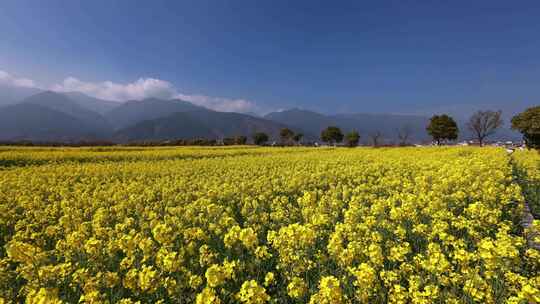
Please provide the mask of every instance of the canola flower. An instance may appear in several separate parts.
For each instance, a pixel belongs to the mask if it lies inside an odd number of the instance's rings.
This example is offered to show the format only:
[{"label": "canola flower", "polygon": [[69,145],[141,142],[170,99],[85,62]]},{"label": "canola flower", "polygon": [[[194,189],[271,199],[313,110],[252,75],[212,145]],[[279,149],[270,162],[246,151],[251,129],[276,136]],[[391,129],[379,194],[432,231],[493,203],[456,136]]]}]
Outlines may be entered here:
[{"label": "canola flower", "polygon": [[396,149],[270,148],[229,147],[225,148],[159,148],[0,148],[0,303],[377,303],[540,303],[540,253],[527,238],[540,230],[540,222],[535,220],[527,230],[520,225],[525,200],[534,207],[540,157],[532,151],[522,151],[509,155],[500,148],[400,148]]}]

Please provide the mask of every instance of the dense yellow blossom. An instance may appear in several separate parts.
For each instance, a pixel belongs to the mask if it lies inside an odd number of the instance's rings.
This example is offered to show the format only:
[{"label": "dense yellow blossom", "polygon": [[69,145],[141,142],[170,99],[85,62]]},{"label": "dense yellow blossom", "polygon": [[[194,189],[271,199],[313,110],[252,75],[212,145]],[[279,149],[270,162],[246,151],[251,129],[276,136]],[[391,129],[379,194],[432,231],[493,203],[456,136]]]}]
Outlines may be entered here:
[{"label": "dense yellow blossom", "polygon": [[267,302],[270,298],[266,293],[264,287],[258,285],[257,281],[251,280],[243,283],[240,290],[237,295],[240,302],[248,304],[262,304]]},{"label": "dense yellow blossom", "polygon": [[221,302],[220,300],[213,289],[207,287],[202,290],[202,292],[197,295],[196,300],[196,304],[220,304]]},{"label": "dense yellow blossom", "polygon": [[275,282],[275,276],[273,272],[268,272],[265,277],[264,281],[264,285],[267,287],[271,285]]},{"label": "dense yellow blossom", "polygon": [[26,299],[25,303],[28,304],[61,304],[62,302],[58,297],[58,290],[54,289],[51,289],[41,288],[37,291],[33,290],[34,291],[30,291]]},{"label": "dense yellow blossom", "polygon": [[326,276],[321,279],[318,292],[313,295],[312,296],[309,302],[311,304],[337,304],[344,303],[344,299],[340,285],[340,281],[336,278],[332,276]]},{"label": "dense yellow blossom", "polygon": [[307,291],[307,287],[306,283],[302,279],[298,277],[294,277],[287,286],[287,292],[290,297],[296,299],[304,297]]},{"label": "dense yellow blossom", "polygon": [[539,243],[540,222],[536,219],[526,228],[521,226],[525,201],[536,215],[540,200],[540,156],[534,151],[518,151],[510,155],[504,149],[488,148],[266,148],[244,147],[112,148],[0,148],[0,303],[342,303],[540,303],[540,253],[535,244]]},{"label": "dense yellow blossom", "polygon": [[231,279],[234,274],[234,263],[225,262],[225,265],[222,266],[218,265],[213,265],[208,268],[205,275],[207,282],[210,287],[216,287],[224,284],[227,279]]}]

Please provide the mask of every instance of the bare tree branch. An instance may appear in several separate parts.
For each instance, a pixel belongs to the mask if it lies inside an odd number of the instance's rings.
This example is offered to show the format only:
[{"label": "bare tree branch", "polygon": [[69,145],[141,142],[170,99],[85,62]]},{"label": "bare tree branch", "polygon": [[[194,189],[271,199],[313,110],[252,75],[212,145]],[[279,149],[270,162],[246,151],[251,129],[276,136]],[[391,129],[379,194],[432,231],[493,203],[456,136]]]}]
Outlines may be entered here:
[{"label": "bare tree branch", "polygon": [[412,129],[410,125],[404,125],[396,129],[399,141],[399,145],[403,146],[407,145],[409,138],[412,132]]},{"label": "bare tree branch", "polygon": [[377,147],[382,136],[382,133],[380,131],[377,131],[370,133],[369,136],[372,142],[372,145],[375,147]]},{"label": "bare tree branch", "polygon": [[474,133],[476,138],[481,146],[483,145],[485,138],[486,138],[494,134],[503,124],[502,115],[502,111],[494,111],[488,110],[486,111],[478,111],[471,116],[468,123],[467,122],[467,127]]}]

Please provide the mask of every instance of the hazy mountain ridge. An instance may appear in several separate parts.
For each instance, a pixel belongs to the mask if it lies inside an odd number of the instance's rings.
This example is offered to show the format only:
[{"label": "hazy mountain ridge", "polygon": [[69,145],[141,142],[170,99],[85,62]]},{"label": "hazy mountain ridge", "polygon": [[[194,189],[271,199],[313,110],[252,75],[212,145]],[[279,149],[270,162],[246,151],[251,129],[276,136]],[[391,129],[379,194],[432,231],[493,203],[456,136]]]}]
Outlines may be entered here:
[{"label": "hazy mountain ridge", "polygon": [[11,105],[0,108],[0,140],[7,141],[25,141],[48,142],[54,141],[65,142],[92,140],[96,140],[104,137],[94,127],[86,124],[80,120],[74,117],[64,113],[41,105],[29,103],[21,103],[19,104]]},{"label": "hazy mountain ridge", "polygon": [[2,131],[0,133],[0,140],[9,141],[68,142],[106,140],[110,139],[112,128],[106,119],[100,114],[91,110],[91,106],[84,102],[90,100],[96,105],[109,102],[85,96],[80,98],[77,102],[67,94],[49,91],[39,91],[38,93],[27,97],[11,105],[0,107],[0,114]]},{"label": "hazy mountain ridge", "polygon": [[101,115],[82,106],[66,95],[49,91],[45,91],[29,97],[23,100],[21,103],[26,104],[34,104],[49,108],[71,116],[79,120],[83,123],[95,129],[97,133],[102,135],[104,137],[109,133],[111,128],[108,121]]},{"label": "hazy mountain ridge", "polygon": [[321,130],[331,125],[336,125],[336,121],[330,117],[313,111],[303,110],[295,108],[295,109],[269,113],[264,116],[266,119],[288,125],[296,128],[303,132],[306,138],[317,138],[319,135]]},{"label": "hazy mountain ridge", "polygon": [[279,139],[279,131],[288,126],[263,119],[244,114],[225,112],[220,112],[204,110],[195,111],[175,113],[169,116],[141,122],[135,125],[118,131],[115,135],[115,140],[124,141],[161,140],[205,138],[210,139],[219,139],[236,136],[245,136],[249,138],[256,132],[263,132],[268,134],[272,139]]},{"label": "hazy mountain ridge", "polygon": [[97,113],[101,115],[104,115],[122,104],[121,102],[117,102],[100,99],[88,96],[79,92],[65,92],[67,93],[62,93],[78,104],[82,107],[86,108],[86,109]]},{"label": "hazy mountain ridge", "polygon": [[[380,132],[382,140],[386,143],[396,143],[399,141],[398,130],[406,128],[409,133],[408,142],[429,142],[430,138],[426,131],[426,127],[429,123],[430,116],[398,114],[384,114],[362,113],[340,114],[326,115],[312,111],[294,108],[294,109],[270,113],[264,116],[267,119],[293,126],[304,132],[308,138],[313,138],[318,139],[320,134],[323,129],[329,126],[337,126],[345,132],[355,130],[359,132],[361,136],[361,142],[366,143],[370,142],[370,135]],[[508,118],[504,126],[488,139],[491,140],[521,140],[521,135],[514,131],[510,130],[510,123]],[[459,140],[469,140],[474,138],[473,134],[467,129],[467,119],[456,119],[460,132]]]},{"label": "hazy mountain ridge", "polygon": [[370,134],[377,132],[381,132],[383,138],[389,141],[397,141],[397,128],[409,127],[410,131],[410,141],[427,141],[429,137],[424,130],[430,118],[419,116],[400,115],[388,114],[367,114],[361,113],[326,115],[311,111],[298,109],[292,109],[284,111],[269,113],[264,118],[283,123],[290,122],[288,124],[296,127],[304,132],[309,137],[318,138],[322,130],[329,126],[337,126],[345,132],[355,130],[360,133],[362,142],[366,142]]},{"label": "hazy mountain ridge", "polygon": [[42,92],[42,90],[34,88],[20,87],[12,86],[8,85],[0,84],[0,106],[10,105],[18,103],[24,99],[36,94]]},{"label": "hazy mountain ridge", "polygon": [[19,140],[42,141],[66,141],[109,140],[124,142],[128,141],[185,139],[198,138],[211,138],[215,139],[243,135],[249,137],[256,132],[264,132],[277,139],[284,125],[251,115],[236,113],[217,112],[180,100],[164,100],[153,98],[122,103],[115,103],[89,97],[79,93],[62,93],[43,91],[10,106],[0,107],[3,131],[0,135],[0,140],[13,141]]}]

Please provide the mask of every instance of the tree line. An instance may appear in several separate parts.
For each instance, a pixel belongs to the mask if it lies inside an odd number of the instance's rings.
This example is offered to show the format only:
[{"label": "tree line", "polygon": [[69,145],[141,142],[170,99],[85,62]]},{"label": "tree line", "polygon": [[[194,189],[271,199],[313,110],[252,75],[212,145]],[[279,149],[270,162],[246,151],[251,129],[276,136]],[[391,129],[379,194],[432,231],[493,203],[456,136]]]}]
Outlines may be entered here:
[{"label": "tree line", "polygon": [[[470,130],[480,146],[484,145],[486,139],[492,135],[505,124],[501,115],[503,111],[481,110],[472,114],[465,126]],[[511,128],[520,132],[527,147],[538,149],[540,148],[540,106],[536,106],[528,109],[521,113],[515,116],[511,120]],[[427,133],[431,136],[433,142],[439,145],[457,140],[460,131],[456,122],[452,117],[446,114],[439,114],[431,117],[426,128]],[[324,142],[330,145],[335,145],[344,142],[345,146],[354,147],[358,145],[360,140],[360,133],[354,129],[345,135],[338,126],[329,126],[320,133],[320,139]],[[303,133],[296,133],[288,128],[283,128],[280,132],[281,145],[299,145],[303,137]],[[406,125],[396,130],[397,136],[399,141],[399,145],[403,146],[408,145],[412,131],[410,127]],[[257,133],[253,135],[253,142],[257,145],[265,145],[269,140],[269,136],[264,133]],[[375,131],[367,135],[373,146],[378,146],[382,138],[382,132]]]},{"label": "tree line", "polygon": [[[514,116],[511,120],[511,128],[520,132],[527,147],[536,149],[540,149],[540,106],[536,106],[527,109],[523,112]],[[468,129],[472,132],[479,145],[483,146],[487,138],[495,133],[498,129],[502,127],[504,123],[502,116],[502,111],[481,110],[474,113],[469,119],[466,125]],[[430,122],[426,129],[428,133],[438,145],[445,141],[452,141],[458,139],[459,129],[454,119],[448,115],[444,114],[442,115],[435,115],[431,117]]]}]

